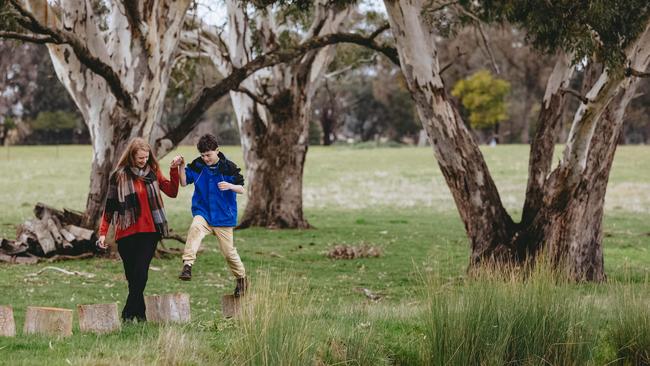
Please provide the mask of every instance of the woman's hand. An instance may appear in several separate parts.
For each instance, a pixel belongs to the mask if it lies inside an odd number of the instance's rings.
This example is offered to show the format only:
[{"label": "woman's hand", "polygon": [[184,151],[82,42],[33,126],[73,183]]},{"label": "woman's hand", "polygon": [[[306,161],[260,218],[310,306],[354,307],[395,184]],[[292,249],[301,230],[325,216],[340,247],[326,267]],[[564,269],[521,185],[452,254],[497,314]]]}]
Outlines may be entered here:
[{"label": "woman's hand", "polygon": [[108,248],[108,246],[105,241],[106,237],[105,235],[101,235],[97,241],[96,243],[98,248],[102,250],[104,250]]},{"label": "woman's hand", "polygon": [[183,156],[179,155],[176,155],[172,160],[170,164],[170,168],[184,167],[185,163]]}]

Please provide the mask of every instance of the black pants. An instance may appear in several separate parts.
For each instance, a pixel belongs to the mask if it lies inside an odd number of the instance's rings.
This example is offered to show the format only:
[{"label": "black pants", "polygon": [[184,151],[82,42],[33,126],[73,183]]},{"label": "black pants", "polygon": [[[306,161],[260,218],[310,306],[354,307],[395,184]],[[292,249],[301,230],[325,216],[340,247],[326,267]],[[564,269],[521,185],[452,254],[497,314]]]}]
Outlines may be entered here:
[{"label": "black pants", "polygon": [[122,320],[145,320],[145,306],[143,293],[147,283],[149,266],[155,252],[157,244],[160,238],[160,234],[156,233],[138,233],[117,240],[118,247],[118,251],[122,259],[125,273],[128,283],[128,287],[129,293],[122,314]]}]

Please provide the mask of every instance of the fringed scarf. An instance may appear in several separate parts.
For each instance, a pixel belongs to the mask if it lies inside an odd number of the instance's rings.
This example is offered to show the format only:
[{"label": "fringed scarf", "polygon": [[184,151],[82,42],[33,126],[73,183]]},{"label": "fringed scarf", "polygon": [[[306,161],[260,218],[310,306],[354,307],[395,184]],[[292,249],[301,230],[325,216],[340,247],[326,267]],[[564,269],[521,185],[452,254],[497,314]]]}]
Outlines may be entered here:
[{"label": "fringed scarf", "polygon": [[135,223],[140,215],[141,209],[135,189],[134,184],[134,179],[141,179],[145,184],[151,213],[156,231],[165,237],[168,233],[168,227],[162,200],[156,174],[148,165],[144,169],[140,169],[133,167],[125,167],[115,173],[109,182],[108,193],[105,212],[113,225],[122,230],[126,229]]}]

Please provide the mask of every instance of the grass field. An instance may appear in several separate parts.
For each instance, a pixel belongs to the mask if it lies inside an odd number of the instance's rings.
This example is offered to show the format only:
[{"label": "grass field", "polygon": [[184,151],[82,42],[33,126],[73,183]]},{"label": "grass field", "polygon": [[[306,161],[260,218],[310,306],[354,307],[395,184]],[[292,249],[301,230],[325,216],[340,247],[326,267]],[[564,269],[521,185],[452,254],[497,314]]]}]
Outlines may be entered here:
[{"label": "grass field", "polygon": [[[249,300],[251,306],[241,320],[224,320],[220,314],[220,295],[231,292],[233,283],[213,239],[205,240],[205,248],[194,267],[194,279],[188,283],[177,280],[181,259],[154,259],[146,293],[188,292],[191,296],[193,322],[183,326],[126,325],[121,332],[100,337],[77,332],[66,340],[21,335],[25,307],[31,305],[72,308],[81,303],[118,302],[121,308],[127,292],[120,261],[92,260],[57,263],[58,267],[94,273],[95,278],[83,279],[52,272],[27,277],[46,265],[22,266],[0,265],[0,304],[13,305],[19,336],[0,339],[0,364],[96,365],[145,364],[183,365],[206,364],[320,364],[372,365],[379,364],[571,364],[639,364],[650,362],[650,168],[649,147],[620,147],[616,157],[606,200],[605,261],[610,283],[598,286],[566,284],[541,271],[526,282],[492,277],[468,281],[464,276],[469,250],[464,230],[430,148],[384,148],[370,149],[311,147],[305,170],[304,196],[306,216],[315,229],[298,231],[243,230],[235,232],[235,242],[255,286]],[[14,239],[16,225],[33,216],[32,207],[38,200],[56,207],[84,208],[91,152],[86,146],[15,147],[0,149],[0,236]],[[483,150],[506,207],[517,220],[526,188],[527,146],[502,146]],[[192,187],[182,189],[177,199],[165,199],[171,229],[184,235],[192,219],[189,210]],[[374,245],[383,249],[383,257],[347,260],[329,260],[324,253],[335,244]],[[236,147],[225,147],[224,152],[241,166],[241,151]],[[382,297],[372,302],[362,294],[363,287]],[[191,146],[179,149],[188,161],[196,154]],[[240,198],[240,213],[245,204],[245,196]],[[168,166],[171,155],[162,161]]]}]

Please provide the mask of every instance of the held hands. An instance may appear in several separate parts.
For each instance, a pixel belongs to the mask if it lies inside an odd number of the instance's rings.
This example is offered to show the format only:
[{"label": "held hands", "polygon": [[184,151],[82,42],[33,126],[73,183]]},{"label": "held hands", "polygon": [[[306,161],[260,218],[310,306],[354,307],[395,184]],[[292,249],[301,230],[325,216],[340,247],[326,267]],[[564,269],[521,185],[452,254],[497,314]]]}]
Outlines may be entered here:
[{"label": "held hands", "polygon": [[176,155],[172,160],[170,164],[170,168],[184,167],[185,164],[184,157],[180,155]]}]

